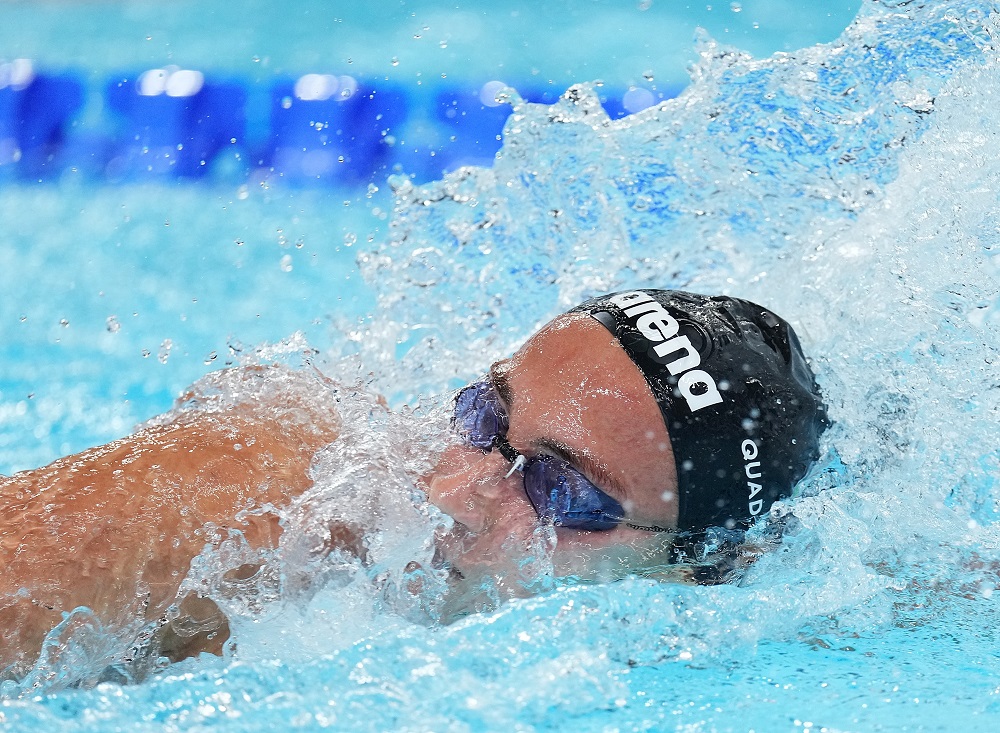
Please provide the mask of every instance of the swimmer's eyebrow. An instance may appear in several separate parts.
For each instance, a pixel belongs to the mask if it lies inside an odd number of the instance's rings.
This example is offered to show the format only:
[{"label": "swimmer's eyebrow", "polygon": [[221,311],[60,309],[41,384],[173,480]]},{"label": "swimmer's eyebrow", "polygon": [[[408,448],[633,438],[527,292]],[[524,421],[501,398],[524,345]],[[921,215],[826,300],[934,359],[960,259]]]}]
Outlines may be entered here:
[{"label": "swimmer's eyebrow", "polygon": [[606,490],[621,502],[626,498],[625,490],[615,477],[598,461],[588,453],[581,452],[559,441],[547,438],[542,438],[534,442],[539,448],[569,463],[581,473],[590,479],[599,487]]},{"label": "swimmer's eyebrow", "polygon": [[514,394],[504,373],[499,369],[501,362],[496,362],[490,366],[489,374],[490,380],[494,388],[506,407],[511,407],[514,403]]}]

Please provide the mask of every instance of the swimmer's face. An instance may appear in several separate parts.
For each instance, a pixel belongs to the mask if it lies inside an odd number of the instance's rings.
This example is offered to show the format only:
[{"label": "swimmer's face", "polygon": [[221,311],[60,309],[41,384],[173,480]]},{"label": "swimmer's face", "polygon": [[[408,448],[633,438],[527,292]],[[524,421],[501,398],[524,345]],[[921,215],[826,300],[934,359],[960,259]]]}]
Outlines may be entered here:
[{"label": "swimmer's face", "polygon": [[[525,457],[556,453],[624,507],[627,523],[672,529],[677,525],[676,471],[670,441],[658,407],[645,380],[616,340],[600,323],[581,313],[558,317],[535,335],[511,358],[494,364],[490,374],[509,416],[508,442]],[[487,452],[471,447],[455,446],[449,449],[427,481],[430,500],[471,532],[458,557],[451,558],[460,569],[474,565],[491,565],[510,555],[518,543],[528,542],[540,521],[525,492],[521,473],[504,478],[511,465],[498,450]],[[671,534],[630,528],[624,523],[608,531],[585,531],[558,527],[554,558],[557,574],[601,578],[623,574],[653,560],[661,562]]]}]

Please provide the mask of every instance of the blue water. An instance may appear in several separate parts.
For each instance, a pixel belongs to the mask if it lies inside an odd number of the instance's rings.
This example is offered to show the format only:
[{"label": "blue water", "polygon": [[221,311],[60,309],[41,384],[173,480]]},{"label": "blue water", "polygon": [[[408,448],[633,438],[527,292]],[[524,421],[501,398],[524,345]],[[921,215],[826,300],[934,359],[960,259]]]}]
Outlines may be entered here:
[{"label": "blue water", "polygon": [[[189,660],[136,685],[63,689],[74,678],[93,678],[109,660],[97,639],[78,633],[36,670],[37,689],[7,689],[0,721],[13,729],[53,727],[84,730],[322,728],[373,730],[995,730],[1000,722],[1000,645],[995,628],[999,561],[1000,263],[997,24],[991,2],[929,3],[868,2],[839,39],[750,56],[703,37],[688,90],[660,107],[611,124],[585,87],[553,108],[517,105],[496,164],[417,187],[400,178],[366,198],[325,191],[231,191],[164,187],[95,190],[23,187],[1,192],[3,293],[3,346],[0,457],[9,471],[124,433],[214,363],[244,359],[256,345],[302,329],[324,370],[364,378],[399,405],[469,378],[559,309],[599,290],[648,285],[726,292],[764,302],[793,321],[813,359],[834,420],[821,466],[804,484],[804,496],[777,508],[790,530],[738,586],[699,588],[633,578],[607,585],[559,586],[445,626],[423,623],[398,588],[402,556],[417,556],[433,517],[387,497],[407,480],[383,470],[355,477],[333,456],[317,470],[317,500],[336,498],[336,490],[381,491],[389,509],[377,578],[347,567],[337,581],[278,596],[260,608],[228,606],[237,646],[224,657]],[[374,455],[413,428],[413,417],[371,425],[361,397],[345,407],[349,429],[340,456]],[[199,572],[211,584],[214,556],[208,552]],[[294,570],[291,547],[276,566]],[[420,462],[401,450],[400,464]]]}]

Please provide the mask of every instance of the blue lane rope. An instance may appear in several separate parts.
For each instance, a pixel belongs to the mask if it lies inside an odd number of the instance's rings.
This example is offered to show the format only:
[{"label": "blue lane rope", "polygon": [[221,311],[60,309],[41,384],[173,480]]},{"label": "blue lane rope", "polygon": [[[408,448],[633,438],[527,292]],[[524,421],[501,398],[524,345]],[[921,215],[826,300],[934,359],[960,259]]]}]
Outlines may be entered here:
[{"label": "blue lane rope", "polygon": [[[449,83],[414,88],[329,73],[312,73],[258,83],[174,67],[143,70],[111,77],[99,90],[90,89],[79,72],[51,72],[39,69],[29,60],[0,61],[0,180],[49,181],[71,172],[89,180],[120,182],[154,179],[275,180],[294,185],[359,185],[400,171],[424,182],[465,164],[489,165],[501,145],[501,133],[511,107],[496,101],[496,93],[506,85],[500,81]],[[629,115],[675,95],[679,90],[634,88],[601,90],[602,103],[612,119]],[[550,104],[558,99],[558,90],[530,83],[512,84],[526,101]]]}]

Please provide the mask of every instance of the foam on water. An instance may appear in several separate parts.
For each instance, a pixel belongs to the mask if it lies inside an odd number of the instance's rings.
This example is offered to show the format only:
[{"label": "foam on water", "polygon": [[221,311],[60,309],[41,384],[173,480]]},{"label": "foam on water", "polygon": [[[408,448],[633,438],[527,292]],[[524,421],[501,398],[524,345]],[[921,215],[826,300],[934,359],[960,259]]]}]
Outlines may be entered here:
[{"label": "foam on water", "polygon": [[[223,659],[190,660],[140,685],[7,700],[0,709],[0,721],[31,727],[160,729],[226,725],[234,729],[288,726],[415,730],[683,727],[721,729],[809,726],[947,728],[952,700],[962,698],[966,727],[990,729],[1000,714],[993,671],[1000,651],[994,628],[1000,551],[997,425],[1000,414],[1000,259],[998,116],[997,7],[972,0],[929,4],[871,2],[837,42],[757,61],[704,40],[692,87],[678,99],[621,122],[609,122],[586,87],[574,89],[554,108],[518,104],[494,168],[465,170],[425,187],[399,183],[391,238],[360,263],[380,295],[377,313],[327,354],[322,368],[350,383],[371,371],[373,383],[344,398],[345,437],[316,463],[317,488],[285,514],[288,532],[274,561],[287,585],[263,607],[230,607],[234,644]],[[836,420],[820,465],[804,483],[803,496],[776,507],[786,526],[780,545],[757,562],[739,586],[695,587],[634,578],[607,585],[564,585],[443,626],[431,539],[448,520],[420,503],[414,482],[440,441],[441,412],[431,403],[416,415],[391,416],[379,409],[372,391],[399,401],[452,387],[507,352],[543,320],[590,293],[639,285],[719,291],[763,302],[795,323]],[[307,551],[316,516],[374,523],[371,567],[333,560],[313,581],[300,580],[318,568]],[[944,673],[927,659],[937,653],[950,668]],[[545,578],[543,541],[536,578]]]}]

